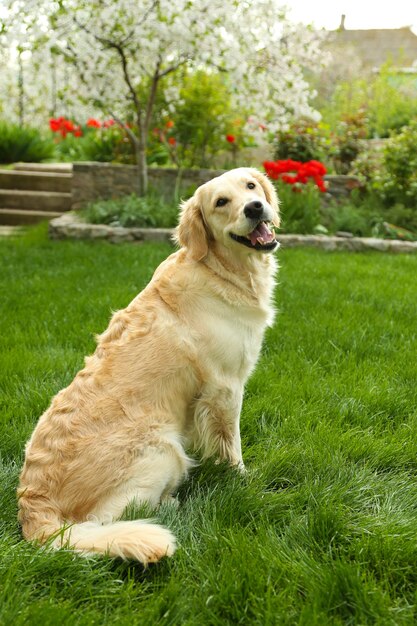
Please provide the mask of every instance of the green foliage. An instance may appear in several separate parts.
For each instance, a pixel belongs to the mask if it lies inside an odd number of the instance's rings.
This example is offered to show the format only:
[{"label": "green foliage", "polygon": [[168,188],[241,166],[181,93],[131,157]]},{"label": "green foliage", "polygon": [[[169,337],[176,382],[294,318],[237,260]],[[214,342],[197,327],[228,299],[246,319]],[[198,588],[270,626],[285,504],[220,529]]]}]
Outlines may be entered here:
[{"label": "green foliage", "polygon": [[329,155],[332,150],[329,127],[324,124],[314,124],[302,120],[294,124],[287,130],[278,132],[273,141],[274,147],[274,160],[289,159],[305,162],[312,160],[317,160],[323,162],[326,166],[329,161]]},{"label": "green foliage", "polygon": [[384,180],[381,180],[379,188],[384,197],[389,201],[395,200],[401,202],[406,206],[412,207],[417,210],[417,121],[414,121],[388,143],[385,149],[383,162],[384,176]]},{"label": "green foliage", "polygon": [[356,115],[358,111],[364,111],[368,120],[366,128],[368,138],[389,136],[411,122],[417,116],[417,87],[414,75],[403,75],[396,72],[388,63],[382,68],[378,74],[365,78],[361,78],[337,85],[328,103],[321,111],[324,119],[334,130],[341,119],[348,118]]},{"label": "green foliage", "polygon": [[127,227],[151,227],[170,228],[176,226],[178,215],[178,206],[175,202],[168,203],[154,192],[149,192],[147,196],[141,197],[134,194],[115,199],[105,200],[99,200],[88,205],[84,210],[80,211],[80,214],[86,222],[102,224],[109,224]]},{"label": "green foliage", "polygon": [[57,160],[64,162],[73,162],[86,160],[83,149],[85,139],[82,137],[76,137],[69,133],[65,138],[58,140],[56,137],[56,152]]},{"label": "green foliage", "polygon": [[4,121],[0,121],[0,163],[5,164],[21,161],[26,162],[38,162],[53,159],[55,151],[55,146],[52,139],[44,136],[35,128],[24,127]]},{"label": "green foliage", "polygon": [[[374,206],[377,216],[376,223],[385,221],[417,233],[417,122],[413,122],[394,137],[389,140],[384,150],[372,158],[367,158],[366,152],[354,162],[353,172],[360,176],[367,189],[366,197],[368,202]],[[384,229],[380,226],[377,232],[382,233]]]},{"label": "green foliage", "polygon": [[338,122],[333,138],[333,162],[336,173],[344,175],[350,173],[353,161],[358,157],[363,148],[363,140],[366,136],[367,132],[367,118],[362,110],[353,115],[345,117]]},{"label": "green foliage", "polygon": [[321,222],[320,212],[321,202],[320,193],[315,185],[311,184],[303,185],[290,185],[279,180],[275,182],[281,203],[282,231],[286,233],[313,233],[315,229]]},{"label": "green foliage", "polygon": [[260,361],[247,386],[241,420],[243,455],[249,472],[243,478],[227,466],[206,462],[194,469],[179,491],[180,507],[162,506],[151,514],[178,535],[179,548],[175,556],[145,570],[135,563],[105,558],[83,558],[69,550],[47,551],[22,541],[17,523],[15,490],[26,440],[53,395],[68,384],[94,348],[94,333],[104,331],[113,309],[125,307],[150,279],[156,267],[173,250],[168,244],[114,245],[103,242],[50,242],[38,228],[16,240],[0,239],[0,322],[7,331],[0,333],[0,453],[0,499],[2,515],[0,530],[0,624],[47,626],[133,625],[286,626],[414,625],[416,596],[417,400],[415,310],[416,255],[332,253],[303,249],[279,251],[280,271],[275,303],[279,312],[274,327],[267,331]]},{"label": "green foliage", "polygon": [[87,133],[83,141],[83,149],[84,160],[93,161],[133,164],[135,160],[131,142],[125,132],[117,126],[101,129],[95,129]]},{"label": "green foliage", "polygon": [[370,236],[372,227],[369,221],[369,217],[362,207],[358,207],[351,203],[341,204],[331,203],[322,210],[322,222],[327,227],[330,232],[345,231],[349,232],[356,236]]},{"label": "green foliage", "polygon": [[180,103],[176,108],[174,119],[173,135],[177,143],[178,162],[184,167],[210,167],[213,163],[213,158],[222,150],[226,148],[225,136],[229,130],[232,116],[230,92],[222,76],[201,71],[186,74],[180,90]]},{"label": "green foliage", "polygon": [[78,137],[69,134],[64,138],[60,139],[57,145],[57,152],[61,160],[66,161],[87,161],[110,162],[129,164],[133,164],[135,159],[131,143],[124,131],[116,126],[108,128],[96,129],[85,129],[84,136]]}]

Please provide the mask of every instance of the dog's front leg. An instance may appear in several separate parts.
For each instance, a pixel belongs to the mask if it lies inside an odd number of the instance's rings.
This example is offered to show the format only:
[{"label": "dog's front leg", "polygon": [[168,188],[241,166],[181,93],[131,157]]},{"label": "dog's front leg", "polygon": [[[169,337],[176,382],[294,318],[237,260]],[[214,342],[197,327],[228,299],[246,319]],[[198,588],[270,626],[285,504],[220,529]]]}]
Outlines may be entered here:
[{"label": "dog's front leg", "polygon": [[210,384],[206,385],[195,405],[194,420],[194,447],[200,450],[203,458],[216,457],[221,461],[227,460],[231,465],[238,467],[241,471],[245,470],[242,457],[240,433],[240,415],[243,393],[243,388],[230,386]]}]

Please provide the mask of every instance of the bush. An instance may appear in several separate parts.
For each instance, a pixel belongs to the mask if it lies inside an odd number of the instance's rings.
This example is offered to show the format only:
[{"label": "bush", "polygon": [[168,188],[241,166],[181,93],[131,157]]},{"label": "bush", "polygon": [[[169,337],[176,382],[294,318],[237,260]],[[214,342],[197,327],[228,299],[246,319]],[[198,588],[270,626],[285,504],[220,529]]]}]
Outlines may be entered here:
[{"label": "bush", "polygon": [[292,125],[288,130],[278,132],[274,140],[274,156],[276,160],[286,159],[290,159],[303,162],[312,160],[327,161],[332,149],[329,128],[323,124],[313,124],[305,121],[301,121]]},{"label": "bush", "polygon": [[407,127],[387,144],[384,152],[383,163],[383,178],[377,187],[383,196],[389,201],[393,201],[398,202],[410,207],[417,208],[417,120]]},{"label": "bush", "polygon": [[108,128],[90,130],[83,139],[83,148],[84,160],[90,161],[109,162],[113,161],[118,163],[131,164],[135,163],[135,158],[131,142],[124,131],[120,128],[116,126]]},{"label": "bush", "polygon": [[356,116],[358,111],[363,111],[367,117],[366,132],[366,138],[382,137],[388,137],[396,133],[405,125],[409,124],[417,115],[417,92],[414,75],[401,74],[396,71],[387,63],[377,75],[371,76],[337,84],[335,89],[326,106],[321,108],[322,117],[330,126],[332,130],[336,130],[339,120]]},{"label": "bush", "polygon": [[75,136],[69,132],[65,137],[58,139],[57,148],[57,153],[62,161],[85,161],[114,162],[128,164],[133,164],[135,159],[131,143],[123,130],[116,126],[104,128],[85,128],[83,136]]},{"label": "bush", "polygon": [[171,228],[176,226],[178,217],[178,205],[174,202],[168,203],[154,192],[150,192],[146,197],[140,197],[134,194],[115,199],[105,200],[99,200],[90,204],[84,209],[80,211],[81,217],[87,222],[99,224],[107,224],[116,226],[131,227],[150,227]]},{"label": "bush", "polygon": [[179,94],[180,102],[173,117],[172,139],[176,141],[176,150],[179,163],[184,167],[212,167],[214,157],[227,146],[225,138],[231,123],[232,116],[229,90],[222,76],[215,74],[209,74],[203,71],[186,74]]},{"label": "bush", "polygon": [[55,146],[52,139],[43,136],[36,128],[22,127],[16,124],[10,124],[1,120],[0,125],[0,163],[4,164],[8,164],[20,161],[27,162],[39,162],[52,159],[55,153]]},{"label": "bush", "polygon": [[380,220],[392,223],[393,225],[413,231],[417,234],[417,122],[413,122],[410,126],[404,128],[401,133],[389,140],[384,150],[370,167],[363,155],[354,164],[354,172],[360,175],[367,186],[366,198],[361,200],[374,207],[374,213],[380,216]]},{"label": "bush", "polygon": [[286,183],[280,180],[274,181],[280,199],[282,223],[282,232],[287,233],[313,233],[320,224],[321,220],[320,210],[321,204],[320,192],[316,186],[311,183],[297,187]]},{"label": "bush", "polygon": [[364,149],[364,142],[367,132],[367,119],[363,111],[360,111],[353,115],[344,117],[337,125],[333,138],[333,162],[336,173],[345,175],[351,172],[352,164]]},{"label": "bush", "polygon": [[[324,204],[321,208],[321,215],[322,223],[331,233],[335,233],[340,230],[349,232],[358,237],[368,237],[374,234],[375,226],[383,221],[381,213],[381,206],[376,197],[371,198],[368,194],[365,194],[358,190],[354,190],[347,199],[337,202],[333,200]],[[380,237],[383,234],[381,230]]]}]

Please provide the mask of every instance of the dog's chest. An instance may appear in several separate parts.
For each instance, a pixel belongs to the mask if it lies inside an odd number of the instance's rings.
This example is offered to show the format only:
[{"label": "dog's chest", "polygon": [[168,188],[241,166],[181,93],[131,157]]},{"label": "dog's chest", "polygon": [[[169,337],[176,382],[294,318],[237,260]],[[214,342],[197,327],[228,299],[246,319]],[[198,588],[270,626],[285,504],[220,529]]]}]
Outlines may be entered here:
[{"label": "dog's chest", "polygon": [[267,321],[267,316],[260,311],[253,310],[216,303],[216,306],[208,306],[200,312],[199,321],[199,329],[200,343],[198,350],[208,365],[215,371],[238,378],[246,378],[256,363],[261,348],[264,331]]}]

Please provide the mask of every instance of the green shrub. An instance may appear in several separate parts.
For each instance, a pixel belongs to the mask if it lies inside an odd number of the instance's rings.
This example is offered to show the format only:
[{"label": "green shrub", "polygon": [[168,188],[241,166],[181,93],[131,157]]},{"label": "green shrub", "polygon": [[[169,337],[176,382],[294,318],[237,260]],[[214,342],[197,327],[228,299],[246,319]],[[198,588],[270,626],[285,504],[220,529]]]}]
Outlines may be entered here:
[{"label": "green shrub", "polygon": [[83,136],[77,137],[69,133],[57,143],[57,153],[62,161],[85,161],[114,162],[128,164],[133,164],[135,159],[131,143],[125,133],[119,128],[115,126],[114,127],[98,129],[86,129]]},{"label": "green shrub", "polygon": [[135,158],[131,142],[125,132],[117,126],[107,128],[90,130],[83,139],[83,149],[84,160],[90,161],[109,162],[115,162],[127,164],[131,164],[135,163]]},{"label": "green shrub", "polygon": [[154,192],[150,192],[146,197],[140,197],[134,194],[115,199],[105,200],[99,200],[90,204],[84,209],[80,211],[80,214],[85,221],[92,223],[111,224],[111,225],[127,227],[150,227],[171,228],[177,225],[178,213],[178,206],[175,202],[169,203],[163,199]]},{"label": "green shrub", "polygon": [[320,207],[321,209],[321,194],[315,185],[309,184],[300,186],[290,185],[279,180],[275,182],[281,203],[282,232],[287,233],[313,233],[317,227],[321,222]]},{"label": "green shrub", "polygon": [[331,139],[329,129],[325,124],[315,124],[304,121],[300,121],[292,125],[288,130],[278,132],[274,140],[274,156],[275,160],[288,159],[305,162],[312,160],[317,160],[327,164],[332,150]]},{"label": "green shrub", "polygon": [[384,195],[389,199],[402,203],[406,206],[417,207],[417,121],[413,122],[388,143],[385,149],[383,161],[384,177],[379,188]]},{"label": "green shrub", "polygon": [[84,153],[84,137],[75,137],[71,134],[69,134],[64,138],[60,139],[56,139],[56,153],[58,161],[70,162],[87,160]]},{"label": "green shrub", "polygon": [[52,139],[44,136],[35,128],[23,127],[18,125],[0,121],[0,163],[5,164],[21,161],[26,162],[39,162],[53,158],[55,151],[55,145]]},{"label": "green shrub", "polygon": [[351,172],[352,163],[357,159],[364,147],[364,139],[367,133],[366,125],[368,120],[362,110],[353,115],[344,117],[337,125],[333,138],[333,163],[336,173],[345,175]]},{"label": "green shrub", "polygon": [[353,202],[340,203],[332,202],[322,207],[321,213],[323,225],[327,228],[329,232],[334,233],[338,231],[346,231],[351,233],[356,236],[370,236],[372,233],[372,228],[375,222],[365,205],[356,206]]},{"label": "green shrub", "polygon": [[176,149],[179,163],[184,167],[209,167],[213,165],[213,160],[216,155],[227,147],[225,137],[232,126],[232,114],[229,89],[222,76],[215,74],[209,74],[203,71],[186,74],[180,93],[180,102],[173,117],[174,125],[172,129],[172,136],[176,141]]},{"label": "green shrub", "polygon": [[326,105],[320,109],[324,120],[335,130],[340,120],[357,115],[357,111],[364,111],[367,119],[366,132],[367,138],[380,137],[388,137],[397,132],[405,125],[409,124],[417,115],[417,91],[414,75],[400,74],[387,63],[376,75],[337,84],[333,93]]},{"label": "green shrub", "polygon": [[417,122],[413,122],[400,133],[389,141],[384,151],[380,165],[368,176],[368,182],[369,196],[375,196],[381,207],[381,214],[385,220],[397,226],[417,232]]}]

